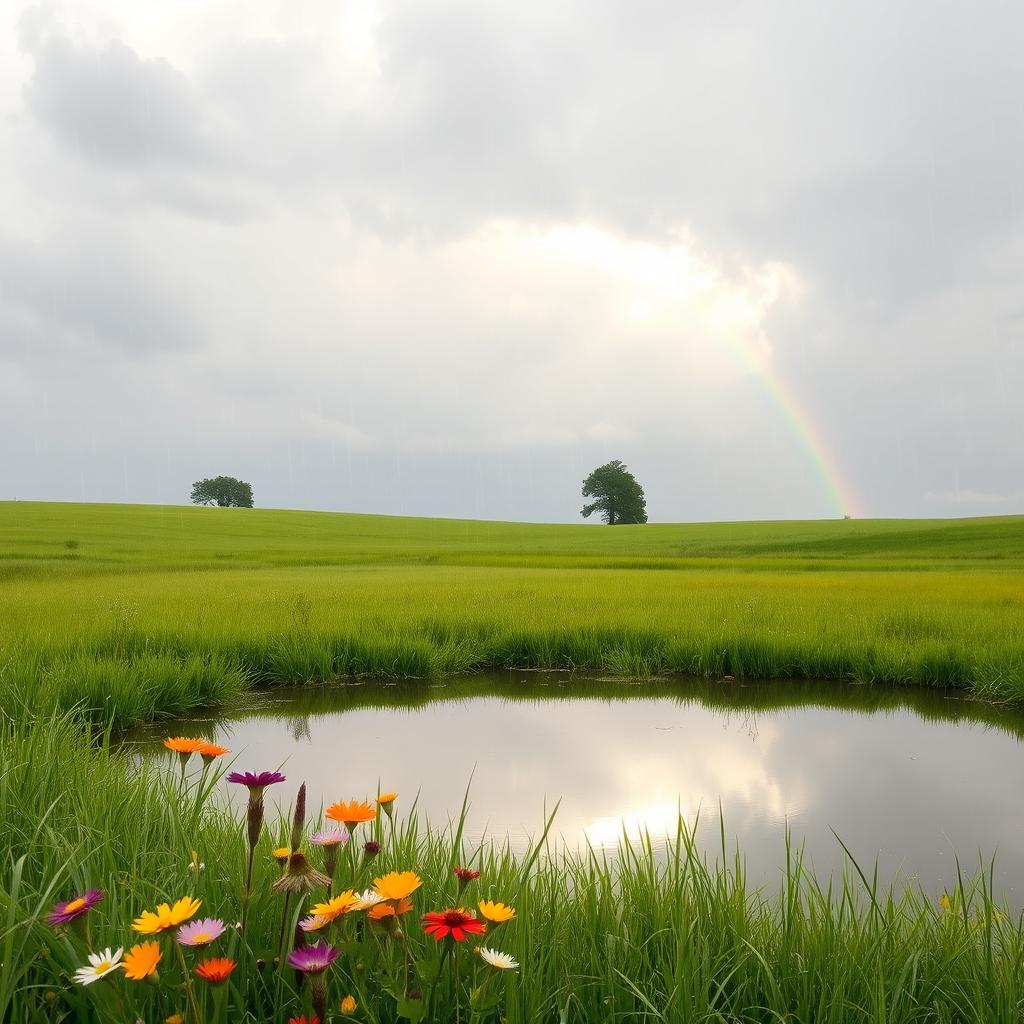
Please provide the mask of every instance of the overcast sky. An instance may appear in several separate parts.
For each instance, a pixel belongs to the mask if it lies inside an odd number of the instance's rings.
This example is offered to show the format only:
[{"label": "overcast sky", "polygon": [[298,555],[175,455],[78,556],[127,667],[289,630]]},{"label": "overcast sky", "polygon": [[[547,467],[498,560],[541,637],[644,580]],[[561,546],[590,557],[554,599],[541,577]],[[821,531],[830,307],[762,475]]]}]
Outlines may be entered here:
[{"label": "overcast sky", "polygon": [[651,520],[1024,513],[1024,3],[828,2],[409,0],[71,0],[0,6],[0,498],[185,503],[193,479],[224,473],[251,481],[259,506],[557,521],[578,521],[582,477],[609,458],[625,459],[646,489]]}]

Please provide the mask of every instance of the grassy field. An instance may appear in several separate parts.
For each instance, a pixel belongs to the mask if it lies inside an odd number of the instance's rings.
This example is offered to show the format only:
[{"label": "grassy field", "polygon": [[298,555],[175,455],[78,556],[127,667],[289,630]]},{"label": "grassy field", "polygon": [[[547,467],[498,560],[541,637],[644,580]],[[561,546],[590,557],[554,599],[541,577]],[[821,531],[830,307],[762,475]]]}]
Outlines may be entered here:
[{"label": "grassy field", "polygon": [[[425,676],[501,666],[578,668],[595,675],[645,677],[674,672],[958,686],[994,700],[1024,703],[1024,519],[675,525],[635,527],[543,526],[265,511],[16,503],[0,508],[0,1021],[107,1021],[285,1021],[309,1008],[310,986],[273,967],[284,903],[269,890],[281,872],[269,852],[287,838],[286,822],[269,822],[256,849],[253,916],[245,943],[232,928],[212,951],[239,961],[231,980],[218,991],[183,984],[193,953],[176,960],[174,939],[163,938],[159,985],[117,978],[83,988],[71,980],[87,951],[136,942],[128,922],[143,910],[190,894],[203,900],[202,914],[234,921],[240,912],[246,859],[245,827],[216,800],[217,771],[187,784],[113,743],[105,729],[239,699],[250,686],[318,682],[362,673]],[[413,869],[423,878],[401,948],[367,920],[331,934],[343,955],[328,974],[329,1021],[560,1022],[934,1022],[1019,1020],[1024,1002],[1024,921],[994,902],[983,871],[938,903],[937,893],[882,890],[851,863],[847,879],[822,886],[803,870],[798,851],[779,850],[784,869],[778,887],[751,889],[739,859],[704,864],[684,824],[667,851],[622,846],[617,861],[545,848],[519,858],[500,844],[471,850],[457,828],[430,833],[407,807],[395,829],[373,826],[382,847],[373,870]],[[482,871],[478,895],[513,902],[519,914],[491,940],[522,965],[492,980],[469,948],[460,963],[423,935],[418,914],[456,903],[451,864],[467,860]],[[108,895],[90,915],[91,941],[47,927],[45,915],[54,902],[95,885]],[[781,688],[736,696],[759,707],[790,699]],[[377,700],[362,686],[331,694],[339,703]],[[836,686],[810,684],[809,700],[843,700]],[[290,902],[285,946],[309,899]],[[367,885],[374,871],[355,865],[346,881]],[[375,780],[362,780],[338,798],[363,797]],[[893,694],[879,686],[866,691],[882,709]],[[665,678],[636,685],[662,694],[674,684]],[[338,1000],[355,996],[355,1016],[342,1017]],[[602,693],[612,682],[577,680]],[[453,678],[452,696],[471,685]],[[191,872],[194,850],[205,867]]]},{"label": "grassy field", "polygon": [[364,673],[409,676],[453,674],[489,667],[576,668],[590,673],[642,677],[675,671],[698,676],[800,677],[962,687],[988,699],[1024,703],[1024,516],[963,520],[854,521],[661,525],[635,527],[557,526],[276,511],[143,506],[1,503],[0,513],[0,698],[60,709],[83,702],[96,717],[127,723],[235,698],[246,686],[320,681]]}]

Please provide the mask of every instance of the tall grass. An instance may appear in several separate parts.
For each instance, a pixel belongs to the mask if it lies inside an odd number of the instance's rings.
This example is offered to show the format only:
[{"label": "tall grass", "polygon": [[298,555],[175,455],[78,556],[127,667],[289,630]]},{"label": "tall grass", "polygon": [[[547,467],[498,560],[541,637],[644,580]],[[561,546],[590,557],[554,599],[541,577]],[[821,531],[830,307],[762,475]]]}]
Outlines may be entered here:
[{"label": "tall grass", "polygon": [[[499,843],[473,848],[462,839],[457,791],[452,793],[452,826],[429,832],[411,806],[393,831],[378,822],[383,848],[373,869],[414,868],[427,883],[416,897],[416,913],[449,905],[453,898],[452,863],[470,863],[482,872],[479,895],[514,902],[519,915],[494,941],[522,962],[520,974],[508,979],[501,1017],[509,1022],[564,1021],[934,1022],[1018,1020],[1024,1003],[1024,928],[993,900],[985,872],[961,883],[947,912],[930,893],[883,889],[852,862],[845,878],[818,883],[805,871],[798,848],[779,851],[785,865],[778,888],[751,889],[738,855],[706,861],[695,851],[691,828],[682,822],[668,849],[624,844],[615,857],[556,848],[544,842],[519,858]],[[67,980],[84,955],[72,938],[56,936],[41,920],[52,901],[91,884],[105,888],[108,897],[90,916],[94,944],[129,943],[128,921],[142,909],[188,893],[203,899],[203,913],[236,917],[245,858],[243,825],[193,789],[183,797],[173,777],[135,760],[86,728],[75,716],[5,718],[0,733],[0,1018],[16,1024],[39,1021],[163,1020],[181,1001],[119,980],[125,1007],[114,1007],[99,985],[85,991]],[[230,993],[230,1021],[285,1021],[301,1004],[288,971],[277,986],[272,965],[236,974]],[[276,936],[280,904],[267,892],[278,871],[268,854],[287,832],[283,823],[271,823],[258,849],[251,945],[266,960]],[[373,990],[344,957],[331,979],[332,1005],[347,991],[358,996],[361,1021],[395,1022],[399,1006],[389,994]],[[427,954],[427,943],[412,917],[406,927],[412,943]],[[362,795],[374,780],[361,780],[339,796]],[[453,1007],[442,995],[436,1020],[452,1019]],[[206,870],[190,873],[191,851],[197,850]],[[499,1020],[496,1011],[475,1019]]]}]

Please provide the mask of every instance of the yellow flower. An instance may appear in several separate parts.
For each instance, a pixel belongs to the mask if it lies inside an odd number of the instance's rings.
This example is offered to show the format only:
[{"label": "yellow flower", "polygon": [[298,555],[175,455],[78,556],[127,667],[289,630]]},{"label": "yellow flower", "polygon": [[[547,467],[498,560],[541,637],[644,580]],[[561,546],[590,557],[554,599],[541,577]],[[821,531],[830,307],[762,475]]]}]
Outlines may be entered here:
[{"label": "yellow flower", "polygon": [[939,904],[942,909],[948,911],[951,909],[951,901],[949,895],[944,891],[939,898]]},{"label": "yellow flower", "polygon": [[397,798],[398,794],[394,792],[380,794],[377,798],[377,804],[381,806],[390,805]]},{"label": "yellow flower", "polygon": [[502,923],[512,919],[516,916],[516,911],[511,907],[500,902],[484,901],[479,901],[478,906],[481,916],[493,923]]},{"label": "yellow flower", "polygon": [[384,900],[399,900],[407,898],[422,885],[422,881],[416,873],[412,871],[393,872],[374,879],[374,889]]},{"label": "yellow flower", "polygon": [[180,1013],[175,1013],[165,1019],[165,1024],[184,1024],[184,1016]]},{"label": "yellow flower", "polygon": [[355,999],[352,995],[346,995],[342,1000],[339,1008],[341,1013],[345,1015],[353,1015],[357,1008],[357,1003]]},{"label": "yellow flower", "polygon": [[314,905],[309,912],[310,916],[317,918],[323,918],[325,924],[350,911],[356,903],[358,898],[353,890],[349,889],[342,892],[325,902]]},{"label": "yellow flower", "polygon": [[291,851],[288,847],[279,847],[272,851],[271,855],[278,863],[282,865],[290,859]]},{"label": "yellow flower", "polygon": [[156,941],[134,945],[124,958],[125,977],[131,980],[139,981],[144,980],[154,974],[162,956],[159,945]]},{"label": "yellow flower", "polygon": [[176,902],[172,907],[165,903],[158,905],[155,912],[145,911],[131,924],[134,930],[143,934],[156,934],[176,927],[188,920],[194,915],[201,905],[201,901],[188,897],[184,897]]}]

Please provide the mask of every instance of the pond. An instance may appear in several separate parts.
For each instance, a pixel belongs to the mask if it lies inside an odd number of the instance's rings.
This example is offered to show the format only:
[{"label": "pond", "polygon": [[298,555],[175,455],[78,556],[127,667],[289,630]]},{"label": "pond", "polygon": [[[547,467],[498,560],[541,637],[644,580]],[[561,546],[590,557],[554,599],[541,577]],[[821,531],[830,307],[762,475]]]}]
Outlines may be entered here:
[{"label": "pond", "polygon": [[441,826],[457,811],[472,776],[467,836],[506,839],[519,848],[542,830],[546,810],[561,800],[553,831],[574,846],[615,847],[624,831],[633,841],[646,829],[658,844],[676,828],[677,814],[698,825],[699,842],[712,860],[721,855],[720,808],[730,854],[738,843],[752,881],[776,879],[784,862],[787,826],[819,877],[843,871],[844,855],[837,834],[869,874],[877,860],[881,878],[919,884],[935,894],[956,884],[956,857],[969,875],[977,870],[979,854],[996,856],[996,891],[1016,906],[1024,889],[1024,798],[1020,788],[1024,715],[975,702],[951,692],[896,690],[829,682],[711,683],[676,679],[631,683],[527,672],[510,672],[435,682],[361,682],[252,694],[245,707],[208,721],[192,719],[131,737],[143,750],[155,753],[167,732],[212,736],[232,749],[238,769],[283,768],[289,778],[288,792],[276,793],[286,806],[298,782],[306,780],[312,806],[394,790],[407,808],[417,796],[420,815]]}]

